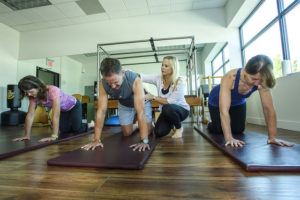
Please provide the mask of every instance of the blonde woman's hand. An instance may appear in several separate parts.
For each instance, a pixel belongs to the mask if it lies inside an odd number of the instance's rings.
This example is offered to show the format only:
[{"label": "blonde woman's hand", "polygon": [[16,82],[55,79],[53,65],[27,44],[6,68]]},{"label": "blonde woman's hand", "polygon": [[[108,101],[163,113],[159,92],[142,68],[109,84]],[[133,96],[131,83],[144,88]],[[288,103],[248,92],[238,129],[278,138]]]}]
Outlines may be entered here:
[{"label": "blonde woman's hand", "polygon": [[153,100],[154,99],[154,95],[153,95],[149,93],[147,94],[145,94],[145,100]]}]

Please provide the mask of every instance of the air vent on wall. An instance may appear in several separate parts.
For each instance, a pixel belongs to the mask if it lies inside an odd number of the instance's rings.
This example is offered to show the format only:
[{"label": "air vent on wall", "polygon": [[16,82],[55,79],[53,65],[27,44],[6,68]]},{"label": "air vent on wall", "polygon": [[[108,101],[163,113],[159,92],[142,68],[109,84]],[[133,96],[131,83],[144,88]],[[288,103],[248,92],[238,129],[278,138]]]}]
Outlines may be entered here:
[{"label": "air vent on wall", "polygon": [[97,53],[95,52],[93,53],[85,53],[84,55],[87,57],[92,57],[97,56]]},{"label": "air vent on wall", "polygon": [[88,15],[103,13],[106,11],[104,9],[98,0],[78,0],[80,1],[76,1],[77,5]]},{"label": "air vent on wall", "polygon": [[160,51],[165,50],[176,50],[185,49],[189,46],[185,45],[175,45],[173,46],[163,46],[157,47],[157,50],[162,50]]},{"label": "air vent on wall", "polygon": [[53,5],[47,0],[0,0],[1,4],[2,3],[13,10],[20,10],[32,8],[44,6]]}]

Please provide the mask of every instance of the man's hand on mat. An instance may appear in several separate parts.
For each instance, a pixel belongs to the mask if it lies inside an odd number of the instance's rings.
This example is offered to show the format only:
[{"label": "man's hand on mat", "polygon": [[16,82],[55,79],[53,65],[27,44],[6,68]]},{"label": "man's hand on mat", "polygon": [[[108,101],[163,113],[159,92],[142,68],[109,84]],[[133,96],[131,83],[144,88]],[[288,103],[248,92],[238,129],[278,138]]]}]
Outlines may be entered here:
[{"label": "man's hand on mat", "polygon": [[25,137],[21,137],[13,139],[13,141],[19,141],[30,140],[30,137],[28,136],[23,136]]},{"label": "man's hand on mat", "polygon": [[149,144],[146,144],[142,142],[140,143],[134,144],[130,146],[128,146],[134,150],[132,151],[136,151],[137,150],[141,152],[141,151],[145,151],[146,149],[150,150],[150,148]]},{"label": "man's hand on mat", "polygon": [[244,144],[245,146],[245,142],[243,142],[243,141],[232,138],[228,140],[226,140],[225,146],[238,147],[243,147]]},{"label": "man's hand on mat", "polygon": [[56,140],[58,138],[51,137],[48,137],[44,138],[38,141],[41,142],[48,142]]},{"label": "man's hand on mat", "polygon": [[94,150],[96,147],[101,146],[99,147],[103,148],[103,145],[101,141],[95,141],[91,143],[83,146],[81,148],[85,150]]},{"label": "man's hand on mat", "polygon": [[274,144],[280,146],[290,147],[294,146],[294,144],[286,141],[274,138],[272,139],[268,139],[268,144]]}]

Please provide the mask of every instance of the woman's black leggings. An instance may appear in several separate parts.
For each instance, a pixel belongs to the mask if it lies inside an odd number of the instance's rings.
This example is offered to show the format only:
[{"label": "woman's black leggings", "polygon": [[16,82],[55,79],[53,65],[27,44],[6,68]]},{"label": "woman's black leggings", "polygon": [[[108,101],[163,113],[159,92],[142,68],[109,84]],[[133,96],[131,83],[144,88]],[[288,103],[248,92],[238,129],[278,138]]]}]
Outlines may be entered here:
[{"label": "woman's black leggings", "polygon": [[[232,134],[238,134],[244,132],[246,119],[246,104],[241,104],[243,105],[239,105],[230,107],[229,111],[230,119]],[[212,123],[209,123],[208,128],[210,132],[215,133],[223,133],[221,124],[219,107],[217,107],[209,105],[209,110],[211,118]]]},{"label": "woman's black leggings", "polygon": [[81,133],[87,131],[87,125],[86,123],[82,123],[82,105],[77,99],[77,101],[74,107],[70,110],[66,112],[61,112],[60,115],[59,127],[60,133],[60,137],[62,134],[74,132],[75,133]]},{"label": "woman's black leggings", "polygon": [[180,106],[173,104],[166,104],[162,106],[162,110],[160,115],[155,125],[154,132],[157,137],[162,137],[168,134],[173,127],[175,126],[176,130],[177,129],[181,128],[181,122],[187,118],[189,114],[189,111],[185,109]]}]

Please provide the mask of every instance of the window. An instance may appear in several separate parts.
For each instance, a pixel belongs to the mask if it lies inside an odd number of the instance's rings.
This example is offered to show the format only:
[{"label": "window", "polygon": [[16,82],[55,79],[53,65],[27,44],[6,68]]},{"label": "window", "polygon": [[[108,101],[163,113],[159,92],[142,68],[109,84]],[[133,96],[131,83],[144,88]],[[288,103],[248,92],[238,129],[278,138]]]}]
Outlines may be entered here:
[{"label": "window", "polygon": [[222,58],[222,54],[220,54],[222,53],[218,54],[216,58],[212,61],[213,72],[213,76],[215,72],[222,66],[223,62]]},{"label": "window", "polygon": [[[229,72],[229,55],[228,44],[226,43],[217,54],[211,62],[212,76],[223,76],[228,70]],[[219,78],[213,78],[213,84],[219,84],[221,79]]]},{"label": "window", "polygon": [[299,23],[300,15],[300,6],[298,6],[286,15],[287,31],[289,43],[290,56],[291,64],[291,68],[292,72],[296,72],[300,71],[300,37],[299,39],[300,34],[299,27],[296,25]]},{"label": "window", "polygon": [[231,68],[229,64],[229,62],[227,62],[224,67],[225,71],[224,70],[225,75]]},{"label": "window", "polygon": [[283,0],[284,8],[287,8],[291,3],[295,1],[296,0]]},{"label": "window", "polygon": [[225,61],[229,61],[229,50],[227,44],[224,48],[223,53],[224,59]]},{"label": "window", "polygon": [[255,13],[252,17],[251,15],[251,20],[247,21],[242,28],[243,34],[244,43],[246,43],[254,36],[266,26],[270,21],[276,17],[277,13],[277,11],[276,0],[266,0],[268,1],[264,1],[264,2]]},{"label": "window", "polygon": [[[244,65],[252,56],[259,54],[264,54],[268,56],[273,60],[275,77],[279,77],[291,71],[293,72],[300,71],[299,66],[299,54],[300,48],[299,43],[299,31],[297,28],[298,24],[296,20],[300,20],[299,0],[261,0],[259,4],[243,23],[240,28],[241,45]],[[291,61],[291,70],[287,68],[290,65],[284,65],[284,70],[282,67],[282,61]]]},{"label": "window", "polygon": [[215,72],[214,76],[219,78],[214,78],[213,81],[214,86],[216,84],[220,84],[221,80],[222,79],[218,77],[225,75],[224,74],[222,67],[220,70],[219,68],[219,70]]},{"label": "window", "polygon": [[263,54],[268,56],[272,59],[274,66],[274,73],[275,77],[279,77],[282,76],[281,64],[282,56],[282,52],[281,48],[280,37],[279,24],[277,23],[265,32],[256,40],[249,45],[245,50],[245,61],[247,61],[252,57],[259,54]]}]

